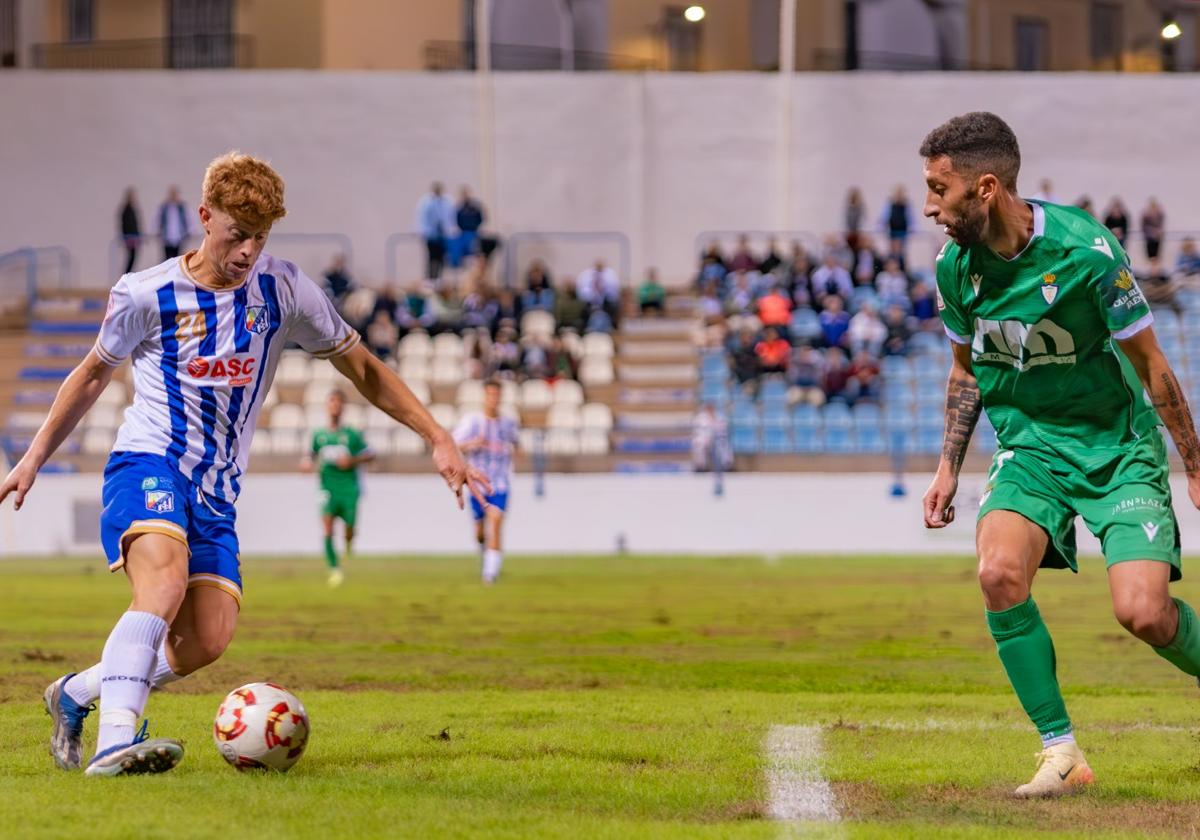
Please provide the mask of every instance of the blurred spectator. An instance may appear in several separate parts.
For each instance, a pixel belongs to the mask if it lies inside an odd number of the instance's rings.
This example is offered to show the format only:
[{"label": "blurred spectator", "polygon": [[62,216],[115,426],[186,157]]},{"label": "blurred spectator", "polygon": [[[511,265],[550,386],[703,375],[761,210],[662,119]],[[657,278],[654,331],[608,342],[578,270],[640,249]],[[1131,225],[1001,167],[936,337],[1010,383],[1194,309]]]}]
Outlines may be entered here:
[{"label": "blurred spectator", "polygon": [[883,351],[883,355],[906,355],[908,350],[908,342],[913,333],[905,306],[898,304],[891,304],[886,310],[883,321],[887,331]]},{"label": "blurred spectator", "polygon": [[126,262],[124,273],[130,273],[133,269],[140,245],[141,237],[140,215],[136,201],[136,194],[134,188],[128,187],[125,193],[122,205],[119,211],[119,231],[126,254]]},{"label": "blurred spectator", "polygon": [[774,271],[781,265],[783,261],[777,250],[776,238],[773,236],[769,236],[767,241],[766,254],[762,260],[756,267],[759,272],[764,275],[768,274]]},{"label": "blurred spectator", "polygon": [[391,316],[386,310],[377,310],[367,329],[367,343],[370,350],[380,359],[388,359],[394,354],[399,340],[399,332],[396,325]]},{"label": "blurred spectator", "polygon": [[792,304],[780,288],[776,286],[758,300],[758,318],[765,327],[774,327],[782,334],[786,334],[791,315]]},{"label": "blurred spectator", "polygon": [[451,267],[460,267],[464,258],[477,251],[479,231],[486,217],[482,205],[472,196],[468,187],[464,185],[460,189],[459,203],[455,210],[455,219],[459,234],[448,242],[450,262]]},{"label": "blurred spectator", "polygon": [[716,280],[710,280],[705,283],[698,302],[698,310],[706,326],[714,325],[723,321],[724,306],[719,294]]},{"label": "blurred spectator", "polygon": [[887,334],[887,328],[878,315],[875,306],[868,302],[864,302],[859,309],[850,319],[847,332],[851,354],[857,354],[865,352],[873,356],[880,356]]},{"label": "blurred spectator", "polygon": [[745,327],[756,331],[761,324],[757,317],[756,295],[752,286],[750,273],[744,270],[738,270],[732,273],[733,280],[725,299],[725,311],[732,330],[739,330]]},{"label": "blurred spectator", "polygon": [[810,276],[812,272],[812,267],[807,253],[798,242],[793,244],[792,254],[787,265],[781,270],[785,286],[797,307],[810,307],[812,299],[810,287]]},{"label": "blurred spectator", "polygon": [[1104,224],[1113,234],[1124,249],[1129,231],[1129,224],[1128,215],[1122,202],[1119,197],[1113,197],[1110,202],[1105,212]]},{"label": "blurred spectator", "polygon": [[1092,216],[1095,217],[1095,213],[1093,203],[1090,197],[1086,195],[1082,195],[1075,202],[1074,206]]},{"label": "blurred spectator", "polygon": [[829,295],[824,298],[822,311],[819,316],[824,342],[829,347],[841,346],[845,341],[845,337],[849,327],[850,316],[844,309],[844,304],[841,298],[835,295]]},{"label": "blurred spectator", "polygon": [[525,378],[545,380],[549,375],[549,368],[547,347],[538,340],[530,340],[525,345],[522,356],[522,372]]},{"label": "blurred spectator", "polygon": [[554,316],[559,328],[567,328],[582,333],[586,324],[588,311],[587,304],[578,298],[574,283],[568,282],[556,297],[554,312]]},{"label": "blurred spectator", "polygon": [[429,331],[433,327],[436,319],[431,300],[431,291],[422,281],[415,281],[410,286],[396,311],[396,321],[399,326],[406,331],[419,328]]},{"label": "blurred spectator", "polygon": [[902,185],[897,185],[884,208],[882,219],[882,227],[887,231],[889,239],[889,254],[897,257],[903,265],[905,258],[906,242],[911,226],[911,213],[905,189]]},{"label": "blurred spectator", "polygon": [[492,376],[500,374],[509,374],[511,379],[520,369],[522,354],[521,348],[517,343],[515,330],[506,328],[501,330],[495,342],[491,344],[487,368],[487,376]]},{"label": "blurred spectator", "polygon": [[345,256],[341,253],[334,255],[330,265],[323,274],[325,292],[337,305],[353,290],[353,283],[346,269]]},{"label": "blurred spectator", "polygon": [[1177,257],[1176,270],[1186,277],[1200,275],[1200,251],[1197,247],[1195,239],[1191,237],[1187,237],[1182,240],[1180,253]]},{"label": "blurred spectator", "polygon": [[756,382],[760,372],[759,358],[756,352],[753,330],[743,329],[738,332],[735,345],[731,354],[731,367],[735,380],[742,386],[752,385]]},{"label": "blurred spectator", "polygon": [[1153,307],[1168,307],[1181,314],[1183,308],[1176,296],[1182,284],[1169,277],[1157,256],[1150,259],[1148,271],[1138,279],[1139,285],[1148,303]]},{"label": "blurred spectator", "polygon": [[880,369],[878,363],[868,351],[860,351],[854,355],[853,360],[849,368],[849,374],[843,394],[847,401],[852,405],[859,401],[873,401],[878,398]]},{"label": "blurred spectator", "polygon": [[852,187],[848,190],[844,211],[844,234],[847,245],[854,250],[858,249],[859,239],[866,210],[861,192],[858,187]]},{"label": "blurred spectator", "polygon": [[426,279],[435,280],[440,279],[446,255],[447,241],[452,236],[455,225],[455,210],[449,198],[443,195],[443,188],[441,182],[434,182],[429,192],[420,199],[417,206],[417,229],[425,243],[427,255],[426,268]]},{"label": "blurred spectator", "polygon": [[791,345],[787,340],[781,337],[779,330],[773,327],[765,327],[763,339],[755,345],[755,353],[758,357],[760,374],[785,374],[790,361],[791,353]]},{"label": "blurred spectator", "polygon": [[493,319],[489,327],[490,336],[495,336],[503,325],[515,328],[519,325],[524,309],[512,291],[508,289],[502,289],[497,293]]},{"label": "blurred spectator", "polygon": [[1151,197],[1141,216],[1141,224],[1147,260],[1154,261],[1158,259],[1165,230],[1165,212],[1155,198]]},{"label": "blurred spectator", "polygon": [[698,471],[704,471],[717,469],[728,470],[733,466],[733,455],[729,440],[727,423],[723,415],[717,412],[716,407],[711,403],[705,403],[696,415],[693,422],[692,455],[694,468]]},{"label": "blurred spectator", "polygon": [[826,401],[837,400],[846,401],[845,389],[850,379],[850,370],[844,351],[838,347],[830,347],[825,350],[825,361],[822,372],[821,385]]},{"label": "blurred spectator", "polygon": [[369,323],[373,322],[377,314],[381,312],[386,313],[393,322],[399,323],[399,312],[403,304],[393,284],[385,284],[381,290],[376,293]]},{"label": "blurred spectator", "polygon": [[554,335],[547,353],[548,380],[557,381],[563,379],[569,379],[573,380],[578,378],[578,361],[565,346],[560,336]]},{"label": "blurred spectator", "polygon": [[698,288],[702,288],[707,281],[714,280],[720,284],[724,282],[725,277],[729,271],[728,266],[720,250],[719,244],[714,240],[707,247],[701,256],[700,268],[696,282]]},{"label": "blurred spectator", "polygon": [[186,240],[190,234],[188,210],[180,195],[178,187],[172,186],[169,190],[166,200],[160,205],[158,212],[158,234],[162,243],[164,260],[178,257]]},{"label": "blurred spectator", "polygon": [[444,281],[439,283],[435,294],[429,303],[434,317],[434,322],[430,332],[435,333],[450,332],[457,333],[461,332],[463,325],[463,307],[461,299],[455,294],[451,283]]},{"label": "blurred spectator", "polygon": [[462,304],[462,323],[464,329],[472,330],[480,328],[490,329],[492,324],[497,322],[499,308],[496,295],[493,290],[486,286],[479,285],[463,297]]},{"label": "blurred spectator", "polygon": [[900,268],[898,261],[893,257],[889,257],[885,262],[883,270],[876,276],[875,281],[876,292],[884,305],[902,304],[907,308],[909,291],[909,278]]},{"label": "blurred spectator", "polygon": [[936,299],[933,291],[929,283],[921,278],[913,283],[910,293],[912,315],[917,321],[922,330],[941,330],[940,322],[937,312]]},{"label": "blurred spectator", "polygon": [[1030,197],[1035,200],[1050,203],[1058,203],[1057,199],[1054,194],[1052,183],[1049,179],[1043,178],[1039,183],[1039,190]]},{"label": "blurred spectator", "polygon": [[834,235],[825,236],[823,244],[823,256],[832,258],[836,264],[850,272],[854,269],[856,256],[854,251],[847,245],[843,239]]},{"label": "blurred spectator", "polygon": [[791,386],[788,393],[788,399],[791,404],[806,403],[817,406],[823,405],[827,400],[823,388],[824,358],[821,352],[810,346],[805,345],[796,349],[792,356],[791,363],[788,373],[788,381]]},{"label": "blurred spectator", "polygon": [[746,234],[739,235],[737,245],[732,256],[728,262],[728,268],[732,271],[744,271],[757,270],[760,262],[752,254],[749,247],[748,238]]},{"label": "blurred spectator", "polygon": [[638,300],[641,313],[645,315],[651,312],[659,316],[664,314],[666,295],[666,288],[659,282],[656,269],[648,268],[644,282],[638,288]]},{"label": "blurred spectator", "polygon": [[553,288],[551,277],[544,263],[540,260],[534,260],[528,268],[525,281],[526,289],[521,295],[521,311],[539,310],[553,312],[555,301],[555,292]]},{"label": "blurred spectator", "polygon": [[585,332],[592,333],[602,333],[609,334],[613,332],[615,326],[609,313],[603,308],[593,306],[589,314],[585,327]]},{"label": "blurred spectator", "polygon": [[845,268],[837,264],[832,254],[826,254],[822,264],[813,272],[811,277],[812,299],[814,303],[819,303],[830,297],[839,297],[843,303],[850,298],[853,292],[853,284],[850,276]]},{"label": "blurred spectator", "polygon": [[858,238],[858,246],[855,250],[854,259],[854,271],[853,282],[860,286],[868,286],[873,284],[877,275],[882,268],[882,264],[879,256],[874,249],[871,237],[861,234]]},{"label": "blurred spectator", "polygon": [[483,379],[488,370],[491,353],[491,337],[489,332],[485,330],[475,330],[467,332],[464,336],[465,374],[468,379]]},{"label": "blurred spectator", "polygon": [[576,282],[577,297],[592,309],[601,308],[607,313],[612,324],[617,322],[620,297],[620,280],[616,272],[607,266],[603,259],[598,258],[592,267],[580,273]]}]

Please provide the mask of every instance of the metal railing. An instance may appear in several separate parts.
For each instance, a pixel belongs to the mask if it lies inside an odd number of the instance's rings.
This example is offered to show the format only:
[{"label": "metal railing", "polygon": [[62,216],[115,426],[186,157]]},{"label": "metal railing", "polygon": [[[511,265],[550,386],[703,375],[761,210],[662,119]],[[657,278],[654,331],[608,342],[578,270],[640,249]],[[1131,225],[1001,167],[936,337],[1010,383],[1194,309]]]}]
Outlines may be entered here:
[{"label": "metal railing", "polygon": [[421,262],[426,254],[423,237],[419,233],[411,232],[397,232],[390,235],[385,241],[384,274],[386,284],[396,284],[400,282],[399,271],[399,250],[405,246],[411,246],[414,253],[414,262],[411,278],[425,277],[424,267]]},{"label": "metal railing", "polygon": [[[69,251],[64,246],[39,246],[22,248],[0,255],[0,292],[3,296],[0,313],[21,312],[28,317],[32,317],[39,293],[50,289],[61,290],[71,285],[73,281],[73,261]],[[52,284],[49,279],[52,275],[55,280]]]},{"label": "metal railing", "polygon": [[[296,264],[307,274],[318,281],[332,256],[336,253],[344,254],[347,270],[353,267],[353,243],[348,235],[338,232],[278,232],[270,234],[265,251]],[[110,241],[108,252],[108,276],[102,279],[106,286],[111,285],[123,274],[126,260],[125,239],[119,236]],[[161,262],[161,237],[157,235],[144,235],[139,238],[139,258],[134,267],[134,271],[143,270]],[[181,253],[199,244],[199,237],[191,236],[186,239],[181,247]],[[144,258],[147,247],[155,250],[155,256],[148,261]]]},{"label": "metal railing", "polygon": [[[615,248],[617,257],[616,269],[623,285],[630,285],[632,281],[631,243],[627,234],[618,231],[552,232],[529,231],[511,234],[506,240],[503,282],[507,288],[518,288],[520,279],[518,267],[535,258],[541,258],[550,266],[553,274],[560,276],[564,274],[564,269],[574,265],[579,271],[592,265],[597,256],[609,256],[604,253],[596,254],[597,248],[592,247],[584,253],[579,246],[605,246],[608,251]],[[569,246],[570,254],[561,251],[563,245]],[[557,252],[554,248],[555,244],[561,247]]]},{"label": "metal railing", "polygon": [[132,39],[34,44],[33,49],[33,67],[40,69],[80,69],[93,70],[250,68],[254,66],[254,39],[250,36],[231,33],[217,33],[142,39]]},{"label": "metal railing", "polygon": [[[635,57],[604,53],[536,46],[492,44],[490,50],[492,69],[502,71],[597,71],[608,70],[643,71],[655,69],[655,62]],[[475,43],[466,41],[427,41],[424,46],[424,69],[434,71],[460,71],[476,69]]]}]

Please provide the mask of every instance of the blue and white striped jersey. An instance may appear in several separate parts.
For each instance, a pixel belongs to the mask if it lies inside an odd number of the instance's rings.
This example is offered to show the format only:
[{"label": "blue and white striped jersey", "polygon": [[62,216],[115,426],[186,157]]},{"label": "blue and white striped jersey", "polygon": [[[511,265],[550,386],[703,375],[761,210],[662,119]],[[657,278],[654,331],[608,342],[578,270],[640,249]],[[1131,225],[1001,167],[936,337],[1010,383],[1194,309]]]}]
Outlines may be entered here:
[{"label": "blue and white striped jersey", "polygon": [[518,425],[516,420],[508,417],[488,418],[480,411],[463,416],[454,430],[453,437],[457,443],[481,443],[482,447],[465,454],[469,465],[484,474],[491,485],[494,493],[508,493],[513,466],[513,456],[518,440]]},{"label": "blue and white striped jersey", "polygon": [[146,271],[125,275],[114,285],[95,349],[102,361],[115,366],[132,355],[134,398],[117,436],[114,451],[165,455],[187,477],[217,499],[233,502],[238,496],[258,415],[285,343],[293,341],[315,356],[327,359],[346,353],[360,338],[342,319],[324,293],[293,264],[263,253],[241,286],[217,291],[199,284],[186,269],[183,257],[171,259]]}]

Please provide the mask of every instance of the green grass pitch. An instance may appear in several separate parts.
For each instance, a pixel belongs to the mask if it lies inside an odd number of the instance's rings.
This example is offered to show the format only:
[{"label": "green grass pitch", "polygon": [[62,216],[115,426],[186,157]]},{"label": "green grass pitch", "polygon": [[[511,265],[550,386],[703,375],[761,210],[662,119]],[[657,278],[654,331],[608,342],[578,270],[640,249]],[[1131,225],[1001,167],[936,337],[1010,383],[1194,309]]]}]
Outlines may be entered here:
[{"label": "green grass pitch", "polygon": [[[1200,836],[1200,690],[1114,624],[1099,561],[1084,562],[1083,574],[1044,573],[1037,587],[1039,603],[1056,641],[1062,682],[1081,742],[1099,779],[1092,791],[1068,801],[1023,803],[1007,795],[1032,772],[1038,744],[1008,687],[984,624],[972,559],[852,558],[509,557],[503,583],[487,590],[476,581],[474,559],[462,558],[354,558],[344,588],[329,591],[317,558],[246,560],[246,599],[238,636],[222,661],[150,698],[151,734],[180,738],[188,749],[183,765],[165,776],[97,781],[57,770],[46,753],[48,721],[40,706],[41,691],[54,676],[92,664],[127,597],[126,583],[95,558],[0,562],[0,838],[339,837],[638,838]],[[211,742],[211,722],[221,696],[236,685],[266,679],[281,682],[304,699],[314,724],[308,753],[288,775],[239,774],[224,764]],[[768,819],[766,735],[772,725],[821,726],[824,748],[821,770],[832,786],[842,820],[831,826],[790,826]],[[1185,579],[1175,593],[1200,603],[1200,591]]]}]

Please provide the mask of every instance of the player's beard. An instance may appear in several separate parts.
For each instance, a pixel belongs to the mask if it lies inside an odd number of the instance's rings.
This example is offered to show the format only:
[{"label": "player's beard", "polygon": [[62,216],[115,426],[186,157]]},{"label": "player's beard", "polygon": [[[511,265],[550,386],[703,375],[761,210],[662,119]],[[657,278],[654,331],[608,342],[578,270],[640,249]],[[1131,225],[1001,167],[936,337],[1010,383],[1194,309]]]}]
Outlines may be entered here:
[{"label": "player's beard", "polygon": [[987,221],[987,208],[973,191],[964,198],[964,208],[958,220],[950,224],[948,233],[955,242],[961,246],[969,246],[982,242]]}]

